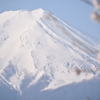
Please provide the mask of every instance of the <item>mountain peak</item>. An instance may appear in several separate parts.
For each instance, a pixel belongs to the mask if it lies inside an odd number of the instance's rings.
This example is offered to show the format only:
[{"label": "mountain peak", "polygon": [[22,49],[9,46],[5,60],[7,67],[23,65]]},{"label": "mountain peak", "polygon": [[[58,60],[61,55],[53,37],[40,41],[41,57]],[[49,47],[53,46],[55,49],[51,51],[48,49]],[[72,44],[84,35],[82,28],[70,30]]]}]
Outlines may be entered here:
[{"label": "mountain peak", "polygon": [[19,12],[36,12],[41,13],[46,12],[41,8],[37,8],[39,9],[31,10],[33,11],[25,9],[19,10]]},{"label": "mountain peak", "polygon": [[[26,88],[30,87],[33,85],[37,83],[41,80],[42,83],[40,84],[45,84],[42,89],[54,89],[63,85],[70,84],[68,83],[76,82],[80,81],[84,79],[89,79],[94,76],[94,72],[90,74],[88,74],[88,70],[96,69],[98,63],[96,61],[93,57],[89,55],[84,51],[80,49],[86,50],[90,49],[90,51],[94,50],[94,47],[86,41],[84,39],[84,35],[79,35],[78,31],[74,30],[74,32],[72,26],[69,26],[49,13],[47,16],[43,16],[44,12],[46,12],[42,9],[40,8],[33,11],[21,10],[14,13],[14,12],[7,13],[2,15],[1,13],[0,17],[0,21],[1,25],[0,30],[0,75],[6,82],[10,84],[16,89],[20,90],[21,92],[23,87]],[[87,73],[83,73],[81,74],[81,78],[78,78],[75,74],[72,69],[76,67],[87,71]],[[25,85],[23,80],[27,80],[28,77],[30,81]],[[78,49],[74,47],[77,45]]]},{"label": "mountain peak", "polygon": [[[45,11],[41,8],[39,8],[35,10],[30,11],[32,10],[29,10],[25,9],[14,11],[6,11],[0,14],[0,24],[9,20],[16,19],[17,18],[21,19],[21,17],[23,21],[24,16],[26,21],[29,19],[32,20],[36,21],[34,20],[40,19],[43,15]],[[7,16],[7,17],[6,18],[6,16]]]},{"label": "mountain peak", "polygon": [[39,8],[35,10],[32,11],[36,11],[42,12],[46,11],[41,8]]}]

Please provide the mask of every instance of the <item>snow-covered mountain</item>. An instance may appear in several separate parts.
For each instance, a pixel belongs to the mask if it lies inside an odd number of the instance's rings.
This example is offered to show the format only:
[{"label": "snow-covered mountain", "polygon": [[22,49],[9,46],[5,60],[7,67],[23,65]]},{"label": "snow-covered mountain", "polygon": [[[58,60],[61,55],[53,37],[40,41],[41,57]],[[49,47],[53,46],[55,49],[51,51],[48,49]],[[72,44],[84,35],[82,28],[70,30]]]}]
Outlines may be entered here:
[{"label": "snow-covered mountain", "polygon": [[[47,12],[42,9],[36,9],[38,10],[30,11],[26,10],[12,11],[8,11],[0,14],[0,83],[2,88],[2,84],[8,87],[11,91],[15,91],[18,95],[17,94],[18,99],[25,100],[56,100],[58,95],[64,96],[63,97],[63,99],[62,98],[58,98],[58,100],[69,100],[73,100],[76,98],[78,100],[84,100],[82,99],[86,96],[92,96],[90,91],[89,95],[83,94],[85,90],[81,87],[83,86],[87,87],[86,86],[85,84],[89,84],[93,83],[96,87],[99,90],[95,90],[97,95],[95,100],[99,100],[100,98],[99,93],[100,95],[100,91],[99,85],[97,85],[100,80],[99,73],[100,75],[99,69],[100,69],[99,65],[100,65],[96,58],[95,54],[99,53],[98,52],[97,46],[96,42],[95,42],[72,27],[62,21],[58,18],[56,17],[52,14]],[[71,91],[73,94],[73,90],[68,88],[70,87],[74,87],[74,92],[77,86],[82,92],[79,97],[77,94],[72,96]],[[57,91],[63,92],[66,90],[64,89],[69,90],[69,95],[68,93],[67,98],[64,93],[62,95]],[[75,69],[78,69],[82,71],[79,76],[76,74]],[[78,94],[81,92],[76,90]],[[96,83],[93,81],[97,79]],[[88,88],[90,89],[94,86],[92,86]],[[1,94],[3,92],[1,91],[0,91]],[[1,100],[5,100],[7,99],[3,99]],[[20,93],[20,98],[19,96]]]}]

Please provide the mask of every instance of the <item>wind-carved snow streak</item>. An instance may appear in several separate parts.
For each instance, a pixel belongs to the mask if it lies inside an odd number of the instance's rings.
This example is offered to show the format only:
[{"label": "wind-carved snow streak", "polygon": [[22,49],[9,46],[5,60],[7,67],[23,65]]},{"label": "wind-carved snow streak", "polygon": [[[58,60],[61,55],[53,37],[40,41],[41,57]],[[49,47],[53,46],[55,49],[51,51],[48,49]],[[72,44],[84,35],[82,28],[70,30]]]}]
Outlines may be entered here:
[{"label": "wind-carved snow streak", "polygon": [[[75,46],[84,51],[90,54],[96,54],[100,51],[98,50],[97,50],[92,46],[93,44],[94,45],[95,42],[83,35],[75,29],[61,21],[61,20],[57,18],[51,14],[49,13],[48,12],[45,16],[46,19],[50,21],[50,24],[52,21],[56,28],[57,27],[63,34],[67,35],[68,38],[66,39],[70,39],[69,40],[73,45],[74,46]],[[86,38],[86,41],[83,40]],[[63,38],[65,38],[64,36]],[[88,44],[87,42],[88,40]],[[91,46],[90,44],[91,44],[92,44]]]}]

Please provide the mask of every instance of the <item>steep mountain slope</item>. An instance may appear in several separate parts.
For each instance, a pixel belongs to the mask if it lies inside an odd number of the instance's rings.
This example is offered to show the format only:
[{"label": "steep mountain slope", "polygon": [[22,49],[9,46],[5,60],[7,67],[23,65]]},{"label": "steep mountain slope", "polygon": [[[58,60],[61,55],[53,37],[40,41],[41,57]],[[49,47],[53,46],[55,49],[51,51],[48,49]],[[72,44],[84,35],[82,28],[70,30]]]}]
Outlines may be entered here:
[{"label": "steep mountain slope", "polygon": [[[95,42],[82,34],[70,26],[66,24],[59,19],[57,18],[53,15],[41,9],[36,9],[38,10],[30,11],[25,10],[15,11],[11,11],[0,14],[0,68],[0,77],[8,84],[12,86],[15,90],[19,91],[22,96],[25,100],[33,100],[32,98],[34,98],[34,100],[39,100],[41,99],[35,99],[39,96],[35,94],[46,90],[52,89],[55,89],[65,85],[70,84],[74,82],[80,82],[85,79],[90,79],[94,77],[95,76],[99,76],[99,64],[95,56],[98,52]],[[79,76],[76,75],[75,70],[76,69],[84,70],[83,71]],[[30,92],[31,90],[32,96],[27,96],[26,98],[26,94],[30,94],[29,90]],[[47,100],[52,100],[50,99],[44,99]],[[69,99],[72,100],[74,99]]]}]

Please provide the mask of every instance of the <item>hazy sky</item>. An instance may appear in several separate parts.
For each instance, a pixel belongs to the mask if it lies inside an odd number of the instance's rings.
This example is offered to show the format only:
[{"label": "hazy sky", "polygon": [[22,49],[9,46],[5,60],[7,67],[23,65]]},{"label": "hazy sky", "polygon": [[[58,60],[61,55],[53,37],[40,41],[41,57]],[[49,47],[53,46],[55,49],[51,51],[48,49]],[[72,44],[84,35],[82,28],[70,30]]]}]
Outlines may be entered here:
[{"label": "hazy sky", "polygon": [[90,14],[92,13],[93,9],[93,7],[79,0],[0,0],[0,13],[5,12],[3,11],[15,10],[19,10],[23,9],[34,10],[38,8],[41,8],[47,11],[51,12],[56,16],[63,20],[64,21],[68,24],[72,26],[83,33],[89,35],[89,36],[94,38],[95,39],[100,39],[100,24],[99,24],[95,22],[90,19]]}]

